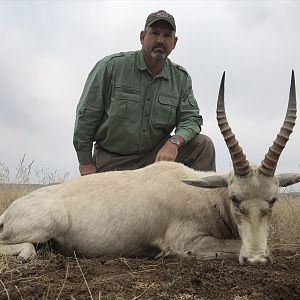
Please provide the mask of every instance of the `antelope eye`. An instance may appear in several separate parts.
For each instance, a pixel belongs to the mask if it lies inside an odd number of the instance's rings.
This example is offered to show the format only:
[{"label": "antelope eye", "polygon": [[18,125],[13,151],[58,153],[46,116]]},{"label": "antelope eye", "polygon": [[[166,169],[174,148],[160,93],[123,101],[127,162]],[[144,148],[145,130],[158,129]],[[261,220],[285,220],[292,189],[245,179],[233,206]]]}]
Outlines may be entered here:
[{"label": "antelope eye", "polygon": [[271,211],[271,209],[263,209],[261,212],[261,217],[267,216]]},{"label": "antelope eye", "polygon": [[234,194],[232,197],[231,195],[231,201],[232,201],[234,205],[238,206],[241,202]]},{"label": "antelope eye", "polygon": [[247,209],[241,208],[239,206],[239,209],[242,215],[243,213],[244,216],[248,216],[249,215],[249,211]]}]

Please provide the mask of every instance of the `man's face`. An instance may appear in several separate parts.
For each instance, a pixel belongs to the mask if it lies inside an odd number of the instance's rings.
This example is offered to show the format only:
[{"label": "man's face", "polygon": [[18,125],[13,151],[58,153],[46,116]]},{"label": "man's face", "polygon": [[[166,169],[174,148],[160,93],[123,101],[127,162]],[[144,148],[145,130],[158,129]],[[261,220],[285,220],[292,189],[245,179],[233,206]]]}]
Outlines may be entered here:
[{"label": "man's face", "polygon": [[158,21],[153,24],[142,32],[141,31],[140,38],[142,46],[142,51],[145,56],[160,61],[165,60],[175,47],[177,41],[177,37],[175,37],[175,33],[171,26],[166,22],[162,21]]}]

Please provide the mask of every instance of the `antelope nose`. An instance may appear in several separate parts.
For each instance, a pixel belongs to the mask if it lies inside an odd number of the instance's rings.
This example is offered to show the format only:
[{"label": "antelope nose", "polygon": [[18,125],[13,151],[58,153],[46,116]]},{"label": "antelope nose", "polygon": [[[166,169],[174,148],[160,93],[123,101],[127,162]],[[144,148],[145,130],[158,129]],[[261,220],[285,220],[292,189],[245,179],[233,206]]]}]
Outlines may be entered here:
[{"label": "antelope nose", "polygon": [[240,264],[243,265],[257,265],[261,264],[262,265],[272,264],[273,262],[273,260],[271,256],[265,255],[264,256],[260,256],[246,257],[241,257],[240,260]]}]

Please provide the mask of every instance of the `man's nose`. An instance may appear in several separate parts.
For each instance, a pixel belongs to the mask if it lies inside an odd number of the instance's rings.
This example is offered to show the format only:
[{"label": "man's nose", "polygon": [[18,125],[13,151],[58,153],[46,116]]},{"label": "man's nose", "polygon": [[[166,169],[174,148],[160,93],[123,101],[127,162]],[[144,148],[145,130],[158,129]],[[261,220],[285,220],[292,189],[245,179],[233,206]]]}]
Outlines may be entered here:
[{"label": "man's nose", "polygon": [[165,40],[163,35],[162,34],[158,36],[157,41],[159,43],[164,44]]}]

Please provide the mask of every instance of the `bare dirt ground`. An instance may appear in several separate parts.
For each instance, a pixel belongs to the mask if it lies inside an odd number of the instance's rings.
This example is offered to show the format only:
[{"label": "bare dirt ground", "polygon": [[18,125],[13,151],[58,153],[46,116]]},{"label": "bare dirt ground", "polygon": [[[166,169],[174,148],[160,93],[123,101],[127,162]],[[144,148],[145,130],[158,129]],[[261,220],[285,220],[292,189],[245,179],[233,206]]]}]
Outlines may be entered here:
[{"label": "bare dirt ground", "polygon": [[179,299],[186,300],[191,299],[254,300],[283,299],[281,300],[300,299],[300,249],[280,250],[273,251],[275,260],[273,265],[261,266],[240,266],[237,260],[216,260],[210,261],[191,259],[171,259],[159,260],[103,257],[95,259],[66,258],[58,254],[54,254],[49,252],[40,254],[37,259],[29,263],[21,264],[13,257],[1,257],[0,262],[0,299],[100,299],[104,300],[141,299]]}]

